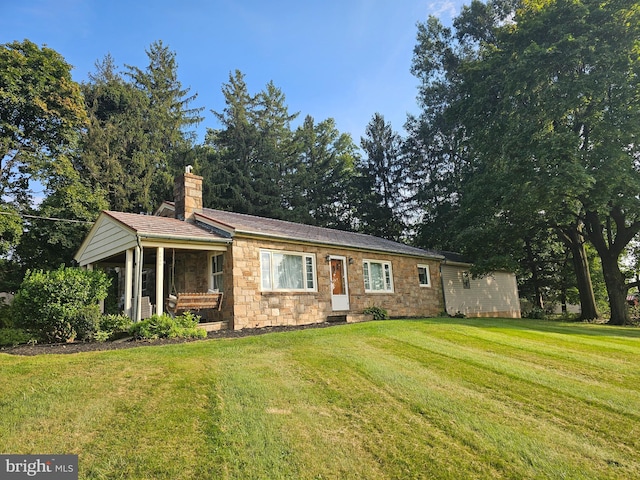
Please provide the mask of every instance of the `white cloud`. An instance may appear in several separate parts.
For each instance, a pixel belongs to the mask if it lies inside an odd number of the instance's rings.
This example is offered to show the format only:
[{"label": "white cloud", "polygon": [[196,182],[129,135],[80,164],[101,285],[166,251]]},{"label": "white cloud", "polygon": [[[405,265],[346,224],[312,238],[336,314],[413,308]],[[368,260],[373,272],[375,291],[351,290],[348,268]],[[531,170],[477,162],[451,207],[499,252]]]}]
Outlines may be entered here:
[{"label": "white cloud", "polygon": [[427,10],[429,15],[435,16],[439,18],[445,17],[454,18],[458,13],[458,9],[455,2],[448,0],[441,1],[429,2]]}]

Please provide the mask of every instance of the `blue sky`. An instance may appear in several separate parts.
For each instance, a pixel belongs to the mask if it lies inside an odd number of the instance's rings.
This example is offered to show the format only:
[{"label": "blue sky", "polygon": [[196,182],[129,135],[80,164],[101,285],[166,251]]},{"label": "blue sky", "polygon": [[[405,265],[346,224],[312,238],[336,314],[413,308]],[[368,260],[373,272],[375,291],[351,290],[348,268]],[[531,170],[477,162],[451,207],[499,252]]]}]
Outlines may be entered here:
[{"label": "blue sky", "polygon": [[323,1],[287,0],[209,0],[154,1],[90,0],[0,0],[0,43],[28,39],[39,45],[45,44],[58,52],[73,66],[72,75],[79,82],[87,79],[87,74],[95,70],[95,62],[110,52],[118,66],[133,65],[144,69],[147,64],[146,50],[153,41],[160,40],[176,53],[179,81],[199,96],[192,106],[205,106],[205,120],[198,130],[201,141],[206,128],[219,127],[210,110],[220,111],[225,107],[220,89],[234,70],[242,70],[250,93],[256,93],[271,81],[285,93],[290,112],[300,112],[299,123],[308,113],[318,122],[333,116],[340,131],[350,133],[357,144],[373,114],[379,111],[400,134],[408,112],[416,113],[416,80],[409,72],[416,33],[416,23],[425,21],[429,15],[437,15],[446,25],[460,10],[463,0],[327,0]]}]

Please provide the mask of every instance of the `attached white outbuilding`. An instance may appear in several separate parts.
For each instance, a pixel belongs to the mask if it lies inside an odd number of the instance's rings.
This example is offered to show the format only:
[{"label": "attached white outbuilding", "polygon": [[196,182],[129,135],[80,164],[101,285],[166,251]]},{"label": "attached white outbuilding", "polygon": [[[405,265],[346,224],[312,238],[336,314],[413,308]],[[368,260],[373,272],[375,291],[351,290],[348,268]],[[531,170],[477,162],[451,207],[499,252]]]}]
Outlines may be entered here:
[{"label": "attached white outbuilding", "polygon": [[441,264],[441,277],[443,285],[445,308],[449,315],[463,314],[467,317],[496,317],[521,318],[520,304],[515,273],[500,271],[492,272],[481,277],[473,277],[470,272],[471,264],[463,262],[452,260],[451,255]]}]

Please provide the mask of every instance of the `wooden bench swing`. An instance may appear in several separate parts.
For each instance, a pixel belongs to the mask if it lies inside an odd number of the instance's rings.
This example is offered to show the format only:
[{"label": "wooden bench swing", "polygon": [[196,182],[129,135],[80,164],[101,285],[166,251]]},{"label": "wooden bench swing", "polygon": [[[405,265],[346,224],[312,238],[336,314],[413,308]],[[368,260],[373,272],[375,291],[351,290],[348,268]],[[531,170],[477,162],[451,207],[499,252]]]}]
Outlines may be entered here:
[{"label": "wooden bench swing", "polygon": [[220,311],[222,303],[223,294],[220,292],[209,292],[207,293],[177,293],[177,295],[170,295],[166,302],[166,310],[174,314],[179,314],[187,311],[196,312],[207,309]]},{"label": "wooden bench swing", "polygon": [[[165,310],[174,315],[178,315],[187,311],[196,313],[202,310],[211,310],[220,311],[222,303],[223,293],[216,291],[210,291],[206,293],[195,293],[189,292],[172,293],[165,301]],[[176,292],[175,287],[175,249],[173,253],[171,272],[171,291]]]}]

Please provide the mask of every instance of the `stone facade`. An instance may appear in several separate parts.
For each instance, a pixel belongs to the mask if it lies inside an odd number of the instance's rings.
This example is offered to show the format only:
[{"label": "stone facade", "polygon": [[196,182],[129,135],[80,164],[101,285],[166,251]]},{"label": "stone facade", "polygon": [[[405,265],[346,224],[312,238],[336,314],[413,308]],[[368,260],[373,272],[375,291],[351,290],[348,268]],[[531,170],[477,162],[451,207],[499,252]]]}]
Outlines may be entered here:
[{"label": "stone facade", "polygon": [[[418,317],[435,316],[443,310],[441,282],[439,276],[439,261],[421,258],[379,253],[366,253],[354,250],[236,237],[225,262],[225,286],[232,285],[232,289],[225,287],[224,319],[229,321],[233,329],[254,328],[281,325],[299,325],[325,322],[330,315],[361,312],[367,307],[376,306],[386,309],[391,317]],[[316,264],[317,292],[261,292],[260,249],[315,254]],[[344,256],[348,259],[347,268],[350,307],[348,312],[332,310],[329,263],[325,259],[326,255]],[[394,285],[394,293],[369,293],[364,290],[363,263],[365,259],[391,262]],[[423,287],[419,285],[417,265],[429,265],[431,274],[431,287]],[[233,309],[231,318],[228,309],[231,305]]]}]

